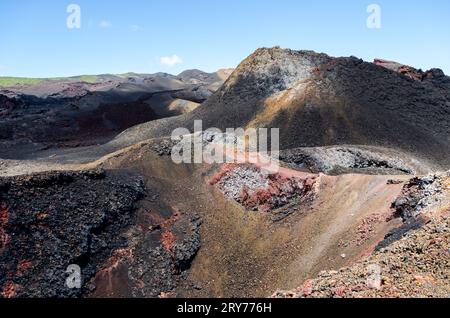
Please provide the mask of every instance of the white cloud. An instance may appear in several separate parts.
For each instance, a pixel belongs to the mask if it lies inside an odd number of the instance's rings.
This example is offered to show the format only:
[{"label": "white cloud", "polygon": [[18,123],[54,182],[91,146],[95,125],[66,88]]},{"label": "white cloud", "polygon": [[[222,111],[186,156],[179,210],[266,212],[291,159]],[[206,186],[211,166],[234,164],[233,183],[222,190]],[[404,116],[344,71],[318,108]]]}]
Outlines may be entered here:
[{"label": "white cloud", "polygon": [[99,24],[99,27],[102,28],[110,28],[112,27],[112,23],[110,21],[106,20],[102,20]]},{"label": "white cloud", "polygon": [[6,66],[2,65],[0,65],[0,72],[7,71],[8,69]]},{"label": "white cloud", "polygon": [[142,30],[142,27],[136,24],[134,24],[130,26],[131,30],[136,32]]},{"label": "white cloud", "polygon": [[179,64],[183,63],[182,59],[176,55],[171,55],[173,56],[165,56],[160,58],[160,63],[163,65],[171,67],[176,65]]}]

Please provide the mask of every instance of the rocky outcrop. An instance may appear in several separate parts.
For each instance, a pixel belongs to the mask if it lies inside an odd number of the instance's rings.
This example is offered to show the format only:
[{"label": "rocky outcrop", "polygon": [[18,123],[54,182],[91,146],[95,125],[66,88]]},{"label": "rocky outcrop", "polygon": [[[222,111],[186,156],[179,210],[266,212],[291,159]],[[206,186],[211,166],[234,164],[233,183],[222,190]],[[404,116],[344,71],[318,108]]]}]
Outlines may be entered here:
[{"label": "rocky outcrop", "polygon": [[446,199],[445,193],[448,191],[447,186],[450,180],[450,172],[440,174],[432,174],[422,177],[416,177],[410,180],[404,187],[402,194],[392,205],[395,210],[395,216],[400,217],[406,221],[412,218],[416,218],[421,214],[426,214],[427,211],[438,205],[444,200]]},{"label": "rocky outcrop", "polygon": [[406,76],[413,80],[420,81],[425,81],[429,80],[433,81],[438,80],[442,81],[448,84],[449,80],[441,69],[431,69],[427,71],[423,71],[420,69],[416,69],[410,66],[402,64],[397,62],[380,59],[375,59],[373,63]]},{"label": "rocky outcrop", "polygon": [[[115,175],[99,170],[94,171],[49,173],[13,178],[2,178],[0,193],[0,233],[1,237],[0,256],[0,294],[4,297],[65,297],[80,296],[89,289],[87,282],[99,268],[100,264],[111,252],[127,243],[125,237],[121,236],[122,231],[131,224],[136,202],[143,194],[142,180],[136,177]],[[66,286],[66,271],[70,264],[80,266],[83,283],[80,289],[72,289]]]},{"label": "rocky outcrop", "polygon": [[280,160],[296,168],[300,168],[307,169],[315,174],[320,172],[332,175],[347,173],[382,174],[415,174],[426,173],[432,170],[417,159],[409,157],[403,153],[388,149],[372,147],[354,146],[331,146],[327,147],[303,148],[283,150],[279,153]]},{"label": "rocky outcrop", "polygon": [[220,171],[213,175],[210,179],[210,184],[215,185],[226,197],[235,201],[241,205],[247,210],[271,213],[273,220],[279,220],[285,217],[291,213],[300,205],[306,204],[314,198],[315,190],[315,176],[309,176],[302,178],[293,176],[287,177],[279,173],[269,174],[263,170],[251,164],[245,164],[239,165],[231,164],[222,167]]},{"label": "rocky outcrop", "polygon": [[[31,297],[156,297],[173,292],[181,284],[189,284],[186,277],[192,261],[201,246],[200,235],[201,218],[194,216],[188,216],[180,211],[161,211],[142,208],[139,203],[148,192],[140,176],[127,173],[98,170],[88,170],[77,172],[55,172],[0,179],[0,298]],[[71,265],[80,268],[80,285],[75,287],[68,284]]]}]

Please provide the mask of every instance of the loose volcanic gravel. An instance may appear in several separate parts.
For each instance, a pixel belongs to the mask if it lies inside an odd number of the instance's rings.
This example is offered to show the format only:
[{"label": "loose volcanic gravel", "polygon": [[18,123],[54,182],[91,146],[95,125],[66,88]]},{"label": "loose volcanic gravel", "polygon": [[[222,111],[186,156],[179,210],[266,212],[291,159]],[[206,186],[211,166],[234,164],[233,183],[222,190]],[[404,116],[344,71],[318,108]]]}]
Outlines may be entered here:
[{"label": "loose volcanic gravel", "polygon": [[318,278],[306,281],[301,287],[291,291],[277,291],[272,297],[291,298],[316,297],[322,298],[337,297],[365,297],[409,297],[450,297],[450,220],[448,216],[434,218],[431,222],[420,229],[406,234],[402,239],[387,247],[380,250],[370,257],[351,266],[337,271],[325,271],[320,273]]}]

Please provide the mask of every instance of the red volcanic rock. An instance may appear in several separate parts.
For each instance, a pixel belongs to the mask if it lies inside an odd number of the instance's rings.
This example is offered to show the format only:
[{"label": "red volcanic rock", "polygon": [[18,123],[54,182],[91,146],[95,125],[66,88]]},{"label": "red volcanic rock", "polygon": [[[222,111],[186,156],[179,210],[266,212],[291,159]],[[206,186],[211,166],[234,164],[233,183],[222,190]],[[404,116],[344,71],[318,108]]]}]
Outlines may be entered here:
[{"label": "red volcanic rock", "polygon": [[373,63],[377,65],[382,66],[386,68],[394,71],[404,75],[412,79],[419,81],[421,81],[426,77],[427,73],[423,72],[422,70],[418,70],[414,68],[407,65],[405,65],[392,61],[385,60],[379,59],[375,59]]},{"label": "red volcanic rock", "polygon": [[172,253],[174,245],[176,244],[176,238],[172,230],[171,229],[174,223],[175,222],[179,219],[180,215],[177,211],[171,217],[161,224],[162,233],[161,238],[160,240],[162,245],[166,250],[167,252]]},{"label": "red volcanic rock", "polygon": [[17,266],[16,272],[16,276],[20,277],[24,276],[25,273],[31,268],[33,264],[32,261],[28,260],[21,260]]},{"label": "red volcanic rock", "polygon": [[286,176],[279,174],[267,174],[257,167],[250,164],[237,165],[233,164],[231,165],[224,165],[221,170],[212,176],[208,182],[212,185],[216,185],[221,192],[227,197],[234,200],[248,210],[267,212],[273,212],[277,210],[284,209],[288,210],[303,202],[313,194],[313,189],[315,182],[315,177],[302,178],[295,176]]},{"label": "red volcanic rock", "polygon": [[10,237],[9,236],[6,232],[6,226],[8,223],[9,217],[9,213],[6,204],[2,202],[0,202],[0,249],[4,248],[10,241]]},{"label": "red volcanic rock", "polygon": [[1,294],[4,298],[12,298],[16,297],[18,290],[21,288],[20,285],[16,284],[11,281],[10,281],[6,283],[4,288]]},{"label": "red volcanic rock", "polygon": [[6,225],[8,223],[9,215],[6,204],[2,202],[0,202],[0,225]]}]

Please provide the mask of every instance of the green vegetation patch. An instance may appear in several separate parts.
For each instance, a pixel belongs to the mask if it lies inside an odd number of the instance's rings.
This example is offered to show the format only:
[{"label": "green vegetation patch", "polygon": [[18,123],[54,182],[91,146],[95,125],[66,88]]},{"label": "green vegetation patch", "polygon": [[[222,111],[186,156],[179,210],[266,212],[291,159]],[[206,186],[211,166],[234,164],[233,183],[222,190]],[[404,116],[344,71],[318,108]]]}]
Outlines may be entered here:
[{"label": "green vegetation patch", "polygon": [[31,78],[13,77],[0,77],[0,86],[7,87],[7,86],[22,85],[35,85],[43,81],[43,79],[35,78]]},{"label": "green vegetation patch", "polygon": [[80,81],[88,83],[96,83],[100,80],[98,76],[94,75],[81,75],[83,76],[67,77],[43,78],[36,78],[14,77],[0,77],[0,87],[7,87],[19,85],[35,85],[40,83],[44,81],[59,81],[72,82],[76,82]]}]

